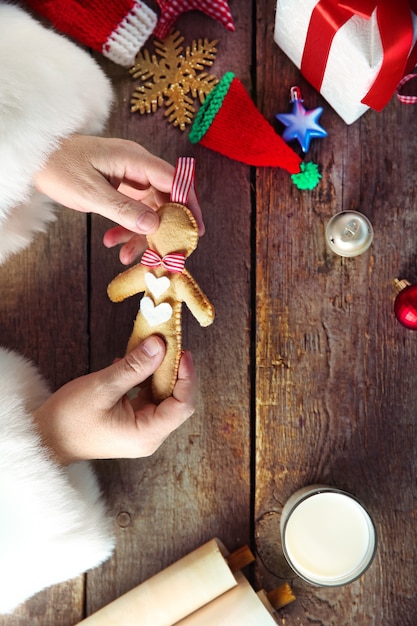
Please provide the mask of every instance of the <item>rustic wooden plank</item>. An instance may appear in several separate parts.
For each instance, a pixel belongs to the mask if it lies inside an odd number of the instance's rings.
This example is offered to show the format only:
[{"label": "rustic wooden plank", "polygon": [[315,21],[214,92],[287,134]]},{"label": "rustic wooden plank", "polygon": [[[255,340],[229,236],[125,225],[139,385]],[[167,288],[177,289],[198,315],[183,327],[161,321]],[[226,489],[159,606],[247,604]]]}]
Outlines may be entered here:
[{"label": "rustic wooden plank", "polygon": [[50,225],[46,233],[39,234],[29,248],[11,257],[0,269],[2,293],[0,344],[17,350],[37,363],[53,389],[57,388],[73,377],[86,373],[88,366],[87,324],[88,312],[86,307],[87,297],[87,272],[86,268],[87,236],[86,216],[58,206],[57,220]]},{"label": "rustic wooden plank", "polygon": [[[274,0],[257,4],[256,102],[269,121],[288,106],[288,87],[299,83],[308,108],[324,105],[323,123],[330,137],[312,145],[311,158],[323,166],[322,185],[310,194],[296,192],[285,171],[265,169],[256,173],[256,374],[256,467],[255,536],[257,551],[256,585],[269,588],[290,577],[298,600],[280,613],[288,625],[309,622],[328,625],[412,625],[416,611],[415,584],[415,416],[417,400],[413,379],[416,350],[414,334],[401,327],[393,317],[393,277],[400,276],[415,282],[415,190],[411,171],[416,141],[409,135],[414,111],[393,101],[381,114],[370,112],[348,128],[304,79],[273,42]],[[105,461],[97,464],[115,524],[119,544],[115,557],[87,577],[87,610],[88,614],[217,534],[232,548],[250,540],[250,238],[249,169],[187,142],[186,135],[166,126],[161,113],[145,118],[128,113],[131,83],[124,70],[103,63],[116,86],[118,102],[108,134],[133,138],[172,162],[183,153],[197,156],[197,185],[208,231],[187,265],[215,304],[217,316],[214,326],[202,330],[187,313],[184,322],[184,344],[192,349],[199,374],[199,399],[197,413],[149,459],[133,461]],[[88,351],[91,346],[91,370],[103,367],[124,350],[138,302],[111,304],[105,296],[106,285],[121,268],[115,251],[103,250],[100,240],[107,225],[101,218],[92,218],[91,277],[87,271],[86,217],[63,211],[58,222],[25,253],[16,256],[0,270],[2,289],[0,343],[19,350],[38,363],[54,388],[88,370]],[[279,517],[283,503],[297,487],[317,481],[331,483],[353,492],[367,504],[377,524],[379,544],[375,563],[362,579],[341,589],[317,589],[295,579],[284,562],[279,544]],[[189,14],[177,23],[191,40],[201,25],[201,35],[219,39],[219,53],[213,73],[234,70],[250,90],[251,7],[232,7],[238,29],[232,35],[204,16]],[[38,595],[12,616],[0,618],[0,626],[70,626],[80,619],[83,601],[83,577]],[[325,225],[333,214],[346,208],[361,210],[370,217],[376,231],[371,251],[355,259],[342,259],[328,252],[324,240]]]},{"label": "rustic wooden plank", "polygon": [[[281,612],[286,624],[312,623],[341,626],[346,624],[414,624],[416,611],[415,480],[416,462],[414,417],[417,406],[413,367],[416,356],[415,336],[397,323],[392,312],[394,295],[392,281],[398,274],[412,281],[416,279],[414,234],[416,226],[416,194],[412,173],[415,138],[409,134],[414,111],[393,100],[381,114],[370,112],[348,128],[305,80],[273,42],[274,0],[257,4],[257,94],[259,106],[268,119],[286,109],[288,88],[297,83],[301,88],[307,108],[325,106],[321,120],[330,137],[315,144],[308,156],[323,166],[323,182],[312,194],[297,193],[284,172],[269,170],[257,172],[257,397],[256,536],[258,555],[257,583],[269,587],[292,575],[283,560],[279,542],[279,515],[286,498],[300,486],[317,482],[332,484],[354,493],[365,502],[375,520],[379,537],[378,554],[370,570],[357,582],[339,589],[317,589],[292,576],[297,600]],[[343,259],[327,251],[324,238],[325,225],[332,215],[343,209],[356,209],[368,215],[375,227],[375,241],[368,253],[353,259]]]},{"label": "rustic wooden plank", "polygon": [[[214,536],[219,536],[232,549],[250,540],[250,392],[249,387],[250,321],[250,191],[249,168],[188,142],[188,129],[183,133],[167,124],[161,112],[146,117],[130,113],[128,105],[133,85],[127,74],[108,66],[117,88],[118,101],[108,133],[136,140],[155,153],[174,163],[178,156],[191,155],[197,158],[196,187],[204,213],[207,231],[187,266],[215,306],[217,318],[211,327],[202,330],[193,318],[184,310],[184,346],[192,350],[199,377],[198,408],[193,418],[168,440],[152,458],[138,460],[107,461],[97,464],[114,519],[117,536],[116,556],[87,578],[87,609],[89,613],[160,570]],[[107,301],[106,284],[123,269],[115,251],[104,250],[101,241],[106,225],[102,219],[94,219],[92,238],[91,321],[91,361],[93,369],[107,365],[115,357],[123,354],[137,310],[138,298],[118,304]],[[219,40],[217,60],[210,71],[221,77],[226,70],[235,70],[250,88],[251,34],[251,9],[249,4],[236,10],[236,32],[231,34],[216,22],[199,13],[186,14],[176,23],[187,43],[200,36]]]},{"label": "rustic wooden plank", "polygon": [[[56,389],[70,379],[86,373],[88,369],[88,345],[87,324],[88,314],[86,253],[87,247],[87,237],[86,216],[61,208],[57,208],[58,219],[48,229],[47,233],[39,235],[28,249],[10,258],[0,269],[1,298],[0,317],[0,345],[17,351],[36,363],[52,388]],[[10,616],[0,616],[0,626],[70,626],[78,622],[83,612],[84,576],[51,588],[36,595]]]}]

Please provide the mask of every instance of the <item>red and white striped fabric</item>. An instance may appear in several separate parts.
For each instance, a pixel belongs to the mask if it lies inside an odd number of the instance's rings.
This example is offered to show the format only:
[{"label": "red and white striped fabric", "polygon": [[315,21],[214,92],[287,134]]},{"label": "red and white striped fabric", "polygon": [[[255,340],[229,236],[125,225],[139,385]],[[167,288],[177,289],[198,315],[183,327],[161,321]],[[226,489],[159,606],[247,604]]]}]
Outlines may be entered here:
[{"label": "red and white striped fabric", "polygon": [[119,65],[128,66],[133,65],[137,53],[152,33],[157,22],[157,14],[148,6],[139,0],[107,0],[103,2],[99,0],[84,0],[80,2],[72,0],[26,0],[26,4],[39,14],[46,18],[61,32],[75,39],[83,45],[98,51]]},{"label": "red and white striped fabric", "polygon": [[400,93],[401,88],[408,82],[413,79],[417,79],[417,74],[413,73],[412,74],[408,74],[402,78],[398,85],[396,89],[396,93],[397,97],[402,103],[407,104],[417,104],[417,96],[411,95],[404,95]]},{"label": "red and white striped fabric", "polygon": [[141,264],[153,268],[158,267],[162,265],[165,269],[172,273],[182,273],[185,265],[185,255],[181,253],[170,253],[161,258],[159,254],[152,249],[148,248],[144,253],[141,259]]},{"label": "red and white striped fabric", "polygon": [[191,10],[198,10],[217,20],[230,31],[235,31],[233,18],[226,0],[156,0],[161,10],[161,14],[154,32],[155,36],[161,39],[165,38],[180,15]]},{"label": "red and white striped fabric", "polygon": [[[195,168],[195,159],[191,157],[180,157],[177,160],[171,192],[170,201],[186,205],[190,191],[194,184]],[[185,265],[185,254],[174,252],[161,257],[155,250],[148,248],[141,257],[141,264],[151,268],[155,268],[161,266],[172,273],[182,273]]]},{"label": "red and white striped fabric", "polygon": [[189,193],[194,184],[195,168],[195,159],[191,157],[180,157],[177,161],[170,198],[172,202],[176,202],[185,205],[187,204]]}]

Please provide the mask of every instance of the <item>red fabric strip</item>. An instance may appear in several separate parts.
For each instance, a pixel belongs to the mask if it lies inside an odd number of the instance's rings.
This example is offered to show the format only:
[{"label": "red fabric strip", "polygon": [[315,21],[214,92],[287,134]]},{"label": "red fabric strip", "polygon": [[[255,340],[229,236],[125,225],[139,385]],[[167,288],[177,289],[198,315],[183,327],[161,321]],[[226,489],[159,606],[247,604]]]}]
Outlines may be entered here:
[{"label": "red fabric strip", "polygon": [[396,91],[398,100],[405,104],[417,104],[417,96],[411,95],[404,95],[400,93],[401,88],[407,83],[412,80],[417,78],[417,74],[413,73],[412,74],[408,74],[398,83]]},{"label": "red fabric strip", "polygon": [[386,0],[377,7],[377,16],[383,51],[383,61],[381,69],[371,88],[362,100],[363,103],[379,111],[388,103],[398,83],[404,74],[413,39],[413,27],[410,6],[408,0],[396,0],[393,4],[392,0]]},{"label": "red fabric strip", "polygon": [[[342,0],[338,2],[334,0],[319,0],[312,13],[302,58],[301,71],[316,89],[320,91],[332,42],[335,34],[353,15],[357,14],[368,19],[376,7],[377,17],[384,57],[381,69],[371,88],[361,102],[377,110],[381,110],[389,101],[399,81],[408,67],[407,62],[413,38],[413,32],[411,14],[411,8],[415,9],[417,5],[417,0],[397,0],[393,4],[392,0]],[[415,53],[417,61],[417,49]]]},{"label": "red fabric strip", "polygon": [[142,254],[141,263],[142,265],[153,268],[158,267],[162,265],[164,268],[172,273],[182,273],[185,265],[185,255],[181,253],[169,253],[162,258],[157,252],[149,248]]},{"label": "red fabric strip", "polygon": [[319,91],[322,83],[330,50],[334,36],[339,29],[354,15],[353,11],[342,8],[333,0],[320,0],[312,11],[301,63],[301,72],[313,86]]},{"label": "red fabric strip", "polygon": [[186,204],[188,199],[189,193],[194,183],[195,165],[195,159],[191,157],[180,157],[177,161],[170,198],[172,202],[177,202],[181,204]]}]

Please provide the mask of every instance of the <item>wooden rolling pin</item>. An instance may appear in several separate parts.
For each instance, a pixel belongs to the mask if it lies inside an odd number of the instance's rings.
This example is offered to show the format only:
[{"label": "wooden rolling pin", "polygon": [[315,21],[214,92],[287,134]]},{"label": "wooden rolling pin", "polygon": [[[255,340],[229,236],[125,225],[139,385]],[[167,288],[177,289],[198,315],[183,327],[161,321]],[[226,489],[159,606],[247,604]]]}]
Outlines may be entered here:
[{"label": "wooden rolling pin", "polygon": [[225,546],[217,539],[213,539],[151,578],[120,597],[79,623],[86,626],[172,626],[222,594],[238,585],[233,572],[243,567],[254,558],[248,547],[229,556]]},{"label": "wooden rolling pin", "polygon": [[213,539],[196,550],[85,619],[78,625],[91,626],[229,626],[234,623],[243,626],[273,626],[277,624],[275,610],[296,599],[287,583],[268,593],[263,591],[255,592],[240,570],[254,561],[254,557],[247,545],[230,554],[220,540]]}]

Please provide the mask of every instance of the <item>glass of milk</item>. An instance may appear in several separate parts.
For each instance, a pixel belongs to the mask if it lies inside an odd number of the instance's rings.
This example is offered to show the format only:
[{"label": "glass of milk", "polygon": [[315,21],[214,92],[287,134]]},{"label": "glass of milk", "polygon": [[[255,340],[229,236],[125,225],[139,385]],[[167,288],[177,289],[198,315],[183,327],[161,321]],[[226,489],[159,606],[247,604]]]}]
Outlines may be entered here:
[{"label": "glass of milk", "polygon": [[311,485],[296,491],[285,504],[281,516],[280,526],[282,546],[285,557],[291,567],[299,577],[312,584],[320,586],[338,586],[348,584],[361,576],[371,564],[376,550],[376,529],[368,513],[355,497],[339,489],[323,485]]}]

